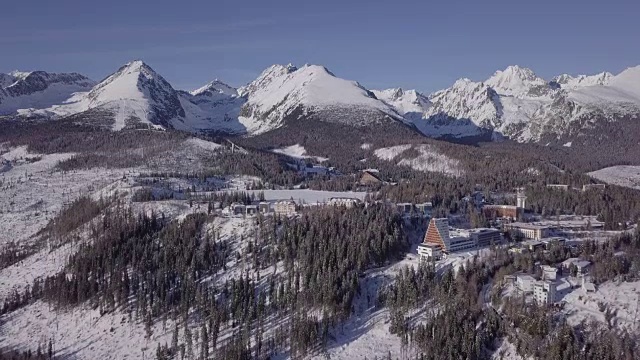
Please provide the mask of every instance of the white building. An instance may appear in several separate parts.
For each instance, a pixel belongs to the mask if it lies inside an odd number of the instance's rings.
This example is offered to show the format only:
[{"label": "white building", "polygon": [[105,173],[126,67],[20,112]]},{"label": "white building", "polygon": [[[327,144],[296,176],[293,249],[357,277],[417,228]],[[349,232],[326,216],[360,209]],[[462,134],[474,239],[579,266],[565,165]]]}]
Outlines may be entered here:
[{"label": "white building", "polygon": [[533,291],[533,287],[536,280],[530,275],[525,274],[521,274],[516,276],[516,284],[518,288],[522,291],[526,293],[529,293]]},{"label": "white building", "polygon": [[413,204],[411,203],[397,203],[396,206],[397,210],[402,214],[410,214],[413,208]]},{"label": "white building", "polygon": [[351,208],[359,204],[360,200],[356,198],[338,197],[329,198],[328,205],[335,206],[343,206],[347,208]]},{"label": "white building", "polygon": [[543,280],[548,280],[555,281],[557,278],[557,268],[550,266],[546,265],[542,265],[541,267]]},{"label": "white building", "polygon": [[550,228],[547,226],[533,224],[520,222],[512,222],[514,223],[504,224],[504,231],[509,231],[516,236],[521,236],[526,239],[530,239],[539,240],[548,236]]},{"label": "white building", "polygon": [[536,281],[533,285],[533,295],[535,300],[539,305],[543,305],[552,304],[556,302],[556,286],[555,282],[547,281]]},{"label": "white building", "polygon": [[423,215],[427,215],[431,214],[431,213],[433,206],[431,202],[424,202],[426,203],[416,204],[415,206],[417,211]]},{"label": "white building", "polygon": [[432,259],[438,260],[438,259],[442,258],[442,252],[439,246],[430,244],[426,244],[422,243],[418,245],[417,252],[421,259],[429,260]]},{"label": "white building", "polygon": [[284,201],[279,201],[274,204],[274,212],[278,215],[284,216],[288,216],[296,214],[296,203],[292,200],[282,200]]},{"label": "white building", "polygon": [[256,215],[258,212],[258,205],[246,205],[245,208],[246,215]]}]

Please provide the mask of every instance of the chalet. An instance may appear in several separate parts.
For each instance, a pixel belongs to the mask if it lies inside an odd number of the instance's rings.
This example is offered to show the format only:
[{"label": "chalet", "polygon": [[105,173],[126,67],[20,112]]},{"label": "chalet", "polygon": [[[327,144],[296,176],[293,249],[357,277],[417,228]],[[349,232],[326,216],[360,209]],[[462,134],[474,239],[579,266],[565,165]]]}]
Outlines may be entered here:
[{"label": "chalet", "polygon": [[383,182],[379,176],[380,176],[378,171],[373,169],[368,169],[370,170],[364,170],[359,181],[359,185],[364,186],[374,186],[382,184]]}]

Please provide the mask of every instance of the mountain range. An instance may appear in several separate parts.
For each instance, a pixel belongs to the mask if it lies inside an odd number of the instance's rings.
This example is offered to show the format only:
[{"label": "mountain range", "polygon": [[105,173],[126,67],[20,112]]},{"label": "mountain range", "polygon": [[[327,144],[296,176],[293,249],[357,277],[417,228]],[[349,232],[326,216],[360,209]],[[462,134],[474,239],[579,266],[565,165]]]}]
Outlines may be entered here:
[{"label": "mountain range", "polygon": [[323,66],[305,65],[299,68],[292,65],[273,65],[262,72],[258,78],[244,86],[236,89],[217,79],[193,91],[178,90],[144,62],[137,60],[126,64],[99,83],[77,73],[56,74],[40,71],[0,74],[0,116],[57,119],[71,117],[89,122],[99,119],[101,124],[116,130],[137,126],[170,128],[192,132],[210,132],[249,135],[258,135],[287,125],[290,121],[305,118],[360,127],[375,127],[378,122],[395,123],[412,128],[424,135],[436,138],[507,138],[522,142],[532,142],[553,139],[570,139],[600,124],[611,124],[622,119],[635,119],[640,113],[640,66],[627,69],[616,75],[606,72],[588,76],[563,74],[547,80],[536,75],[532,70],[517,66],[510,66],[479,82],[464,78],[456,81],[451,87],[429,94],[404,89],[369,90],[358,83],[337,77]]}]

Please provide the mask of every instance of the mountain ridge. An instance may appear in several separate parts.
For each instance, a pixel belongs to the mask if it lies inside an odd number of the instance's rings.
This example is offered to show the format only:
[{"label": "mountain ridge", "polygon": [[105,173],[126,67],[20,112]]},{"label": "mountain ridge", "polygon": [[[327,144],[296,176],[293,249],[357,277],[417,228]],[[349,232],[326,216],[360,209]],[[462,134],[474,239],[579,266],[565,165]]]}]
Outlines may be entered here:
[{"label": "mountain ridge", "polygon": [[[594,121],[611,121],[640,113],[640,67],[631,67],[616,75],[606,72],[590,75],[575,75],[562,74],[545,81],[529,68],[513,65],[497,71],[487,79],[480,82],[461,77],[450,87],[428,94],[409,89],[394,88],[382,90],[369,90],[356,81],[339,78],[324,66],[306,64],[298,68],[292,64],[268,66],[256,79],[241,87],[235,89],[217,78],[192,91],[178,90],[140,59],[124,65],[97,84],[80,74],[72,73],[57,76],[41,71],[0,74],[0,109],[4,115],[35,116],[57,118],[98,110],[111,114],[114,131],[135,125],[156,126],[193,132],[217,132],[251,136],[274,130],[297,118],[312,117],[319,121],[342,122],[355,126],[372,126],[381,121],[396,121],[414,128],[426,136],[437,138],[464,138],[491,135],[492,139],[508,138],[523,142],[534,142],[554,136],[559,138],[580,133],[580,127]],[[48,89],[48,83],[60,83],[76,87],[60,94],[55,99],[38,103],[36,95]],[[32,96],[30,101],[16,101],[22,96]],[[10,107],[6,99],[14,99]]]}]

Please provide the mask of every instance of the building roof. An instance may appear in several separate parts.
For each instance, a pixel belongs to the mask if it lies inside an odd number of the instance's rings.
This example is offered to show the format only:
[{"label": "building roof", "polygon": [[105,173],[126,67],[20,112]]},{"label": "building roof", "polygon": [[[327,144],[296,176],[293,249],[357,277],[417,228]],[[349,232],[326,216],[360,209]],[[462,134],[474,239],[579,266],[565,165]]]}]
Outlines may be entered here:
[{"label": "building roof", "polygon": [[535,278],[533,276],[526,274],[520,274],[515,276],[517,277],[515,278],[521,279],[527,281],[535,281]]},{"label": "building roof", "polygon": [[468,232],[471,233],[480,233],[495,232],[499,232],[501,231],[493,228],[475,228],[473,229],[469,229]]},{"label": "building roof", "polygon": [[583,268],[588,267],[591,263],[590,261],[582,260],[578,258],[570,258],[562,262],[562,265],[566,267],[570,266],[572,264],[578,267],[579,268]]},{"label": "building roof", "polygon": [[514,222],[509,224],[505,224],[505,226],[531,230],[542,230],[551,228],[549,226],[533,224],[534,223]]},{"label": "building roof", "polygon": [[482,206],[485,208],[489,208],[489,209],[493,208],[510,209],[517,209],[517,206],[513,205],[500,205],[488,204],[490,205],[486,205]]},{"label": "building roof", "polygon": [[421,243],[417,246],[419,247],[435,249],[440,249],[440,247],[439,245],[423,243]]},{"label": "building roof", "polygon": [[596,291],[595,286],[593,283],[589,282],[585,282],[583,285],[583,287],[586,291],[590,292],[594,292]]}]

